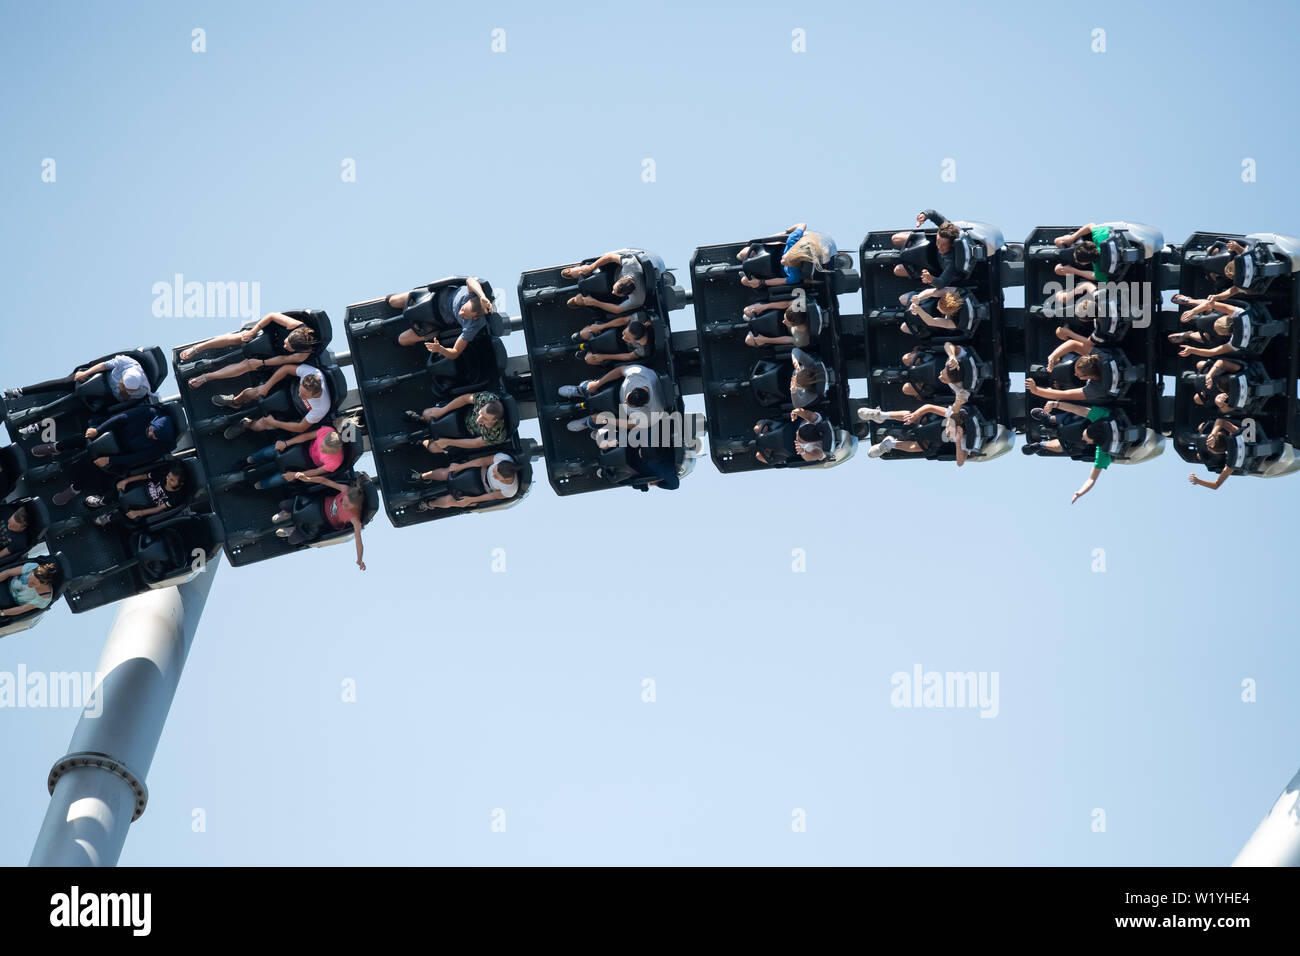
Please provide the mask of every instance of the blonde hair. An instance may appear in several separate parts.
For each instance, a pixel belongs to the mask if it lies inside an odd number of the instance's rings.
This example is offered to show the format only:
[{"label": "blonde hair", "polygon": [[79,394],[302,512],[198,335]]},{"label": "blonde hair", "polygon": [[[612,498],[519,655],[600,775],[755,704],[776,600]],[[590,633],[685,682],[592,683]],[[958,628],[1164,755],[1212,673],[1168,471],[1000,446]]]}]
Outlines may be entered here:
[{"label": "blonde hair", "polygon": [[323,385],[320,376],[313,374],[309,374],[302,379],[301,384],[303,388],[310,397],[318,397],[323,394]]},{"label": "blonde hair", "polygon": [[815,270],[823,270],[823,261],[826,257],[826,250],[818,234],[807,232],[793,245],[787,254],[789,263],[796,266],[809,262]]},{"label": "blonde hair", "polygon": [[1218,335],[1225,336],[1231,336],[1233,325],[1231,317],[1226,315],[1221,315],[1213,322],[1213,329]]},{"label": "blonde hair", "polygon": [[942,295],[939,300],[938,307],[943,314],[950,316],[961,310],[964,304],[964,296],[959,290],[950,290]]},{"label": "blonde hair", "polygon": [[340,434],[336,431],[331,431],[325,435],[322,444],[325,451],[331,454],[335,454],[343,450],[343,442]]}]

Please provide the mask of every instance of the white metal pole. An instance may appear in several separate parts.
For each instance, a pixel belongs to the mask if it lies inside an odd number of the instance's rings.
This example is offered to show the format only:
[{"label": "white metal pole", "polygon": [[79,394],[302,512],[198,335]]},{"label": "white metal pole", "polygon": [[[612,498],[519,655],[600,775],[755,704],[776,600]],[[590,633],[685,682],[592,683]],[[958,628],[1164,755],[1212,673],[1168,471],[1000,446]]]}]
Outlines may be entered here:
[{"label": "white metal pole", "polygon": [[1268,814],[1233,862],[1232,866],[1300,866],[1300,772],[1298,772],[1283,791]]},{"label": "white metal pole", "polygon": [[51,768],[48,783],[52,797],[29,863],[33,866],[112,866],[117,864],[130,823],[142,814],[147,802],[146,778],[221,556],[219,552],[203,573],[184,585],[149,591],[125,600],[113,623],[97,669],[102,676],[77,725],[67,754]]}]

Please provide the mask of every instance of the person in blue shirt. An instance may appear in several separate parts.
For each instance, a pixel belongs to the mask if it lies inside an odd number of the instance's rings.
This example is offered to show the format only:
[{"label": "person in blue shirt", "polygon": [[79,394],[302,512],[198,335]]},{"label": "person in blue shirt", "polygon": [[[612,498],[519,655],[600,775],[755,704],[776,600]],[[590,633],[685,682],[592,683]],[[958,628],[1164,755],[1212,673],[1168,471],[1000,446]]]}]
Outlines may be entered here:
[{"label": "person in blue shirt", "polygon": [[[398,345],[411,346],[423,344],[428,351],[442,357],[456,359],[463,353],[470,343],[487,325],[488,317],[494,310],[494,304],[486,294],[478,277],[469,277],[464,285],[444,287],[434,290],[423,287],[409,292],[390,295],[387,300],[390,307],[402,310],[411,326],[398,337]],[[459,327],[460,334],[451,348],[444,347],[436,338],[442,332]]]},{"label": "person in blue shirt", "polygon": [[108,432],[114,435],[118,449],[116,453],[98,456],[91,462],[77,461],[71,470],[69,487],[51,497],[54,505],[61,507],[88,488],[106,483],[108,477],[103,471],[120,472],[159,460],[172,450],[176,438],[174,421],[161,409],[148,404],[129,408],[86,430],[84,434],[52,443],[40,444],[32,448],[32,456],[39,458],[60,456],[85,450],[91,441]]},{"label": "person in blue shirt", "polygon": [[33,610],[44,610],[52,603],[54,584],[58,572],[57,565],[52,562],[39,563],[33,560],[0,572],[0,624],[6,618],[23,615]]},{"label": "person in blue shirt", "polygon": [[[766,279],[746,275],[741,277],[741,283],[750,288],[769,286],[796,285],[814,278],[817,272],[825,271],[838,253],[834,240],[826,234],[807,231],[807,223],[797,223],[785,231],[786,240],[781,258],[782,275]],[[737,256],[743,263],[755,250],[753,246],[746,246]]]}]

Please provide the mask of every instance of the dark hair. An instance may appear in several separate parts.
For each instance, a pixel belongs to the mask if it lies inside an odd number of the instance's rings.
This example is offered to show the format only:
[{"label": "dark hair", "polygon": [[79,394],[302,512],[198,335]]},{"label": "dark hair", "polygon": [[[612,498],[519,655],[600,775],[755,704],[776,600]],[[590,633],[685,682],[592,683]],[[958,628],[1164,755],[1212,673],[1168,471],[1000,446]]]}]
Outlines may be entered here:
[{"label": "dark hair", "polygon": [[493,399],[487,402],[483,405],[481,410],[500,420],[504,419],[505,413],[504,405],[501,401]]},{"label": "dark hair", "polygon": [[508,480],[513,478],[520,473],[521,468],[517,463],[512,460],[508,460],[500,462],[496,466],[496,470],[502,478]]},{"label": "dark hair", "polygon": [[39,564],[34,573],[38,581],[42,583],[49,584],[53,583],[58,573],[58,566],[53,562],[47,562]]},{"label": "dark hair", "polygon": [[801,388],[808,388],[822,385],[825,380],[821,369],[816,366],[807,365],[801,367],[795,375],[794,380],[795,385]]},{"label": "dark hair", "polygon": [[649,327],[646,323],[639,320],[633,319],[628,323],[627,328],[628,332],[636,339],[640,339],[644,337],[648,334]]},{"label": "dark hair", "polygon": [[792,325],[800,326],[808,324],[808,314],[806,310],[796,308],[791,306],[784,311],[783,316],[786,320],[790,321]]},{"label": "dark hair", "polygon": [[1101,360],[1096,354],[1087,354],[1079,357],[1074,364],[1074,370],[1077,377],[1084,378],[1099,378],[1101,373]]},{"label": "dark hair", "polygon": [[939,227],[938,232],[938,236],[951,240],[957,240],[960,236],[960,229],[955,223],[948,221]]},{"label": "dark hair", "polygon": [[1075,243],[1073,251],[1076,262],[1080,265],[1089,265],[1095,262],[1098,258],[1098,247],[1094,241],[1082,239]]},{"label": "dark hair", "polygon": [[821,442],[823,438],[823,432],[819,425],[807,422],[804,422],[797,430],[797,435],[800,441],[807,443]]},{"label": "dark hair", "polygon": [[1100,445],[1106,445],[1110,436],[1110,430],[1107,424],[1102,421],[1095,421],[1086,426],[1084,433],[1093,444]]},{"label": "dark hair", "polygon": [[181,485],[184,485],[187,477],[185,469],[178,461],[172,461],[167,469],[166,477],[176,475]]},{"label": "dark hair", "polygon": [[316,344],[315,335],[312,329],[305,326],[300,326],[289,332],[284,341],[285,348],[290,352],[308,351]]},{"label": "dark hair", "polygon": [[12,513],[11,518],[18,519],[21,524],[25,527],[30,523],[30,514],[26,505],[24,504],[18,506]]},{"label": "dark hair", "polygon": [[[625,298],[631,295],[636,285],[636,281],[634,277],[630,276],[622,276],[613,284],[612,289],[615,295]],[[619,292],[620,287],[627,291]]]},{"label": "dark hair", "polygon": [[646,387],[642,386],[634,389],[629,392],[626,398],[626,404],[633,407],[641,407],[649,403],[650,397],[650,390]]}]

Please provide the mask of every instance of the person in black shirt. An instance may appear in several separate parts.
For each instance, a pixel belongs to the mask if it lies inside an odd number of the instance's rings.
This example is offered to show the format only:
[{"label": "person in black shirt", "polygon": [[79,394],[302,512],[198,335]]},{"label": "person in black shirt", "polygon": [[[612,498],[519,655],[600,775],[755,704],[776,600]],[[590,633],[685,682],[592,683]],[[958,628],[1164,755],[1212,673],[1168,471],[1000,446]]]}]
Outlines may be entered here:
[{"label": "person in black shirt", "polygon": [[1026,377],[1026,390],[1039,397],[1050,400],[1091,403],[1101,402],[1115,397],[1114,383],[1107,383],[1102,361],[1098,352],[1094,351],[1080,356],[1073,364],[1074,376],[1083,383],[1080,387],[1069,389],[1060,389],[1041,386],[1031,377]]},{"label": "person in black shirt", "polygon": [[16,506],[0,506],[0,560],[6,559],[25,554],[31,542],[28,530],[30,523],[30,514],[26,506],[21,504]]},{"label": "person in black shirt", "polygon": [[119,496],[116,502],[110,502],[105,496],[91,495],[85,498],[85,505],[90,509],[111,508],[95,518],[95,524],[104,527],[115,521],[120,523],[135,521],[182,506],[187,502],[189,495],[186,472],[178,461],[162,462],[147,472],[130,476],[117,482],[116,487]]},{"label": "person in black shirt", "polygon": [[953,244],[961,235],[960,228],[933,209],[927,209],[917,214],[916,223],[918,229],[928,220],[933,221],[939,230],[932,241],[922,233],[906,230],[892,235],[891,241],[895,248],[920,248],[924,251],[926,266],[921,268],[901,263],[894,268],[894,274],[901,278],[919,279],[924,285],[941,288],[951,285],[957,276]]},{"label": "person in black shirt", "polygon": [[1199,453],[1199,457],[1209,468],[1221,471],[1215,481],[1211,482],[1192,474],[1188,476],[1190,483],[1216,491],[1249,457],[1248,448],[1241,435],[1241,428],[1226,418],[1215,419],[1213,427],[1204,440],[1204,450]]}]

